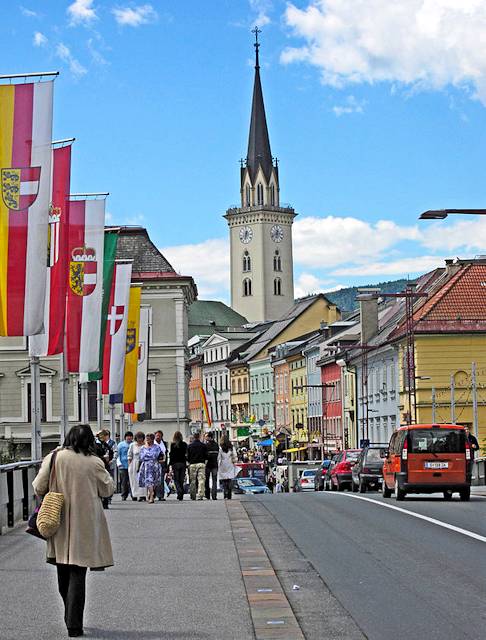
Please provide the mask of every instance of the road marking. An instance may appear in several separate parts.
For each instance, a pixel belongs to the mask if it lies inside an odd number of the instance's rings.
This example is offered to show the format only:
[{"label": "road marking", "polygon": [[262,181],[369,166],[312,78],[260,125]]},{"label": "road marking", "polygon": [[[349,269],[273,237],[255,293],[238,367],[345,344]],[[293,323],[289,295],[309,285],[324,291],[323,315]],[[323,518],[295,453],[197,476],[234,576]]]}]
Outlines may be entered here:
[{"label": "road marking", "polygon": [[369,498],[352,494],[338,493],[330,493],[327,495],[341,496],[366,501],[377,505],[383,507],[394,510],[442,527],[456,532],[482,542],[486,542],[486,537],[480,535],[475,533],[433,518],[417,513],[405,509],[400,507],[382,502]]}]

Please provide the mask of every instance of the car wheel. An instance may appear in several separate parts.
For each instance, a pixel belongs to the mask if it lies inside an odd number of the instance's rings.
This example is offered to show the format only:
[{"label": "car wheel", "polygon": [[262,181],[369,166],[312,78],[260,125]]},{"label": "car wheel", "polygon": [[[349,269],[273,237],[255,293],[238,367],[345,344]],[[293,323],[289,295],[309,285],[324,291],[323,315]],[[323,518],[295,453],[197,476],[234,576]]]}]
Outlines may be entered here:
[{"label": "car wheel", "polygon": [[452,499],[452,490],[447,490],[443,492],[443,494],[444,500],[448,501]]},{"label": "car wheel", "polygon": [[406,493],[403,489],[400,488],[398,481],[398,479],[395,479],[395,497],[397,501],[402,501],[405,499]]},{"label": "car wheel", "polygon": [[359,492],[361,493],[365,493],[366,491],[366,485],[360,478],[359,485]]},{"label": "car wheel", "polygon": [[383,478],[382,490],[382,494],[384,498],[390,498],[391,496],[392,491],[388,488],[384,479]]},{"label": "car wheel", "polygon": [[461,501],[469,501],[470,499],[470,487],[463,489],[459,491]]}]

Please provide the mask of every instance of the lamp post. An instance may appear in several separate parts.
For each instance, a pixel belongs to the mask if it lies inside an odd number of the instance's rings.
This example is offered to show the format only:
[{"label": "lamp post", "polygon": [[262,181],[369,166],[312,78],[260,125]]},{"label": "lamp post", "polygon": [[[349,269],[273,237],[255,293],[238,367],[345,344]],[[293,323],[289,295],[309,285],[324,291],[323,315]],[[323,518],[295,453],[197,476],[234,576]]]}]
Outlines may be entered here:
[{"label": "lamp post", "polygon": [[446,218],[450,215],[486,215],[486,209],[441,209],[437,210],[428,210],[419,215],[419,219],[424,220],[441,220]]}]

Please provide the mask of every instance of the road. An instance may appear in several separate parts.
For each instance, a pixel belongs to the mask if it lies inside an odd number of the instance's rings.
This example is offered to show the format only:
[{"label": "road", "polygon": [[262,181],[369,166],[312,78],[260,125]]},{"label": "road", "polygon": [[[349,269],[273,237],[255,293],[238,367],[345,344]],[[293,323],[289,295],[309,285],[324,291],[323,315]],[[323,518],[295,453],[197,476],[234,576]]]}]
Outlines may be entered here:
[{"label": "road", "polygon": [[486,498],[472,497],[468,504],[455,499],[447,503],[439,496],[412,496],[403,502],[383,498],[380,494],[324,493],[309,492],[251,497],[251,501],[258,500],[274,517],[302,553],[312,564],[330,590],[369,640],[408,640],[413,637],[431,640],[485,639],[486,634]]}]

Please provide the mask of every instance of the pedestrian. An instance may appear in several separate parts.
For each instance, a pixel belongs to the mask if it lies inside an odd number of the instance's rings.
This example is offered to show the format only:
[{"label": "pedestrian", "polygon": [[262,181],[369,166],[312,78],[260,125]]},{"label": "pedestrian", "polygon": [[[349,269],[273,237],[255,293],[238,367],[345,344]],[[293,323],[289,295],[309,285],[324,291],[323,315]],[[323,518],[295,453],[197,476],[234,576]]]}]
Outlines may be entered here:
[{"label": "pedestrian", "polygon": [[187,458],[187,445],[184,441],[181,432],[177,431],[174,434],[170,449],[170,458],[169,460],[173,475],[177,494],[177,498],[180,502],[183,500]]},{"label": "pedestrian", "polygon": [[193,433],[193,442],[189,443],[187,458],[188,456],[190,488],[190,496],[192,500],[196,500],[196,492],[197,494],[197,500],[204,500],[205,482],[205,471],[207,456],[207,448],[205,444],[200,441],[200,432]]},{"label": "pedestrian", "polygon": [[140,465],[140,451],[143,446],[145,439],[145,434],[140,431],[135,434],[135,441],[130,446],[128,452],[128,460],[129,466],[128,466],[130,485],[132,500],[146,501],[146,492],[144,488],[139,486],[138,479],[138,472]]},{"label": "pedestrian", "polygon": [[64,604],[64,618],[69,637],[78,637],[83,635],[83,619],[85,603],[87,567],[93,570],[101,570],[113,565],[112,549],[108,527],[100,500],[112,495],[114,491],[114,482],[96,452],[94,435],[89,425],[80,424],[72,427],[66,436],[63,447],[57,447],[54,465],[53,486],[49,487],[50,465],[53,452],[44,458],[39,472],[33,482],[34,493],[39,496],[43,496],[51,489],[64,495],[64,503],[60,526],[54,535],[47,540],[47,562],[57,566],[58,588]]},{"label": "pedestrian", "polygon": [[[217,500],[217,486],[218,482],[217,478],[218,472],[218,461],[219,447],[214,438],[214,432],[208,432],[206,437],[207,457],[205,472],[205,496],[208,501],[211,496],[213,500]],[[211,488],[210,485],[210,479],[211,481]]]},{"label": "pedestrian", "polygon": [[146,489],[147,499],[148,503],[154,503],[155,488],[161,481],[161,475],[160,460],[162,456],[161,449],[155,442],[154,434],[148,433],[145,438],[145,442],[140,451],[140,468],[138,474],[138,478],[139,486]]},{"label": "pedestrian", "polygon": [[[109,446],[107,442],[107,437],[108,431],[103,430],[97,433],[95,443],[95,452],[97,456],[101,458],[107,471],[113,478],[113,474],[111,472],[111,462],[113,458],[113,451]],[[110,498],[108,497],[102,497],[102,505],[104,509],[109,509]]]},{"label": "pedestrian", "polygon": [[469,443],[471,454],[471,460],[474,460],[476,453],[479,449],[479,444],[477,439],[470,431],[468,427],[465,428],[466,439]]},{"label": "pedestrian", "polygon": [[156,495],[159,501],[165,501],[165,478],[167,471],[168,445],[163,439],[163,432],[159,430],[155,432],[155,443],[160,447],[163,457],[161,463],[161,474],[162,482],[156,488]]},{"label": "pedestrian", "polygon": [[233,482],[237,474],[235,466],[236,459],[231,442],[226,435],[221,441],[218,457],[218,472],[219,478],[223,487],[223,491],[224,499],[232,499],[232,488]]},{"label": "pedestrian", "polygon": [[270,470],[267,481],[267,485],[271,492],[273,493],[273,491],[275,484],[275,476],[273,470]]},{"label": "pedestrian", "polygon": [[130,490],[128,452],[133,440],[133,434],[130,430],[125,433],[124,441],[118,445],[118,452],[117,463],[120,479],[121,495],[122,501],[125,501],[130,493]]}]

